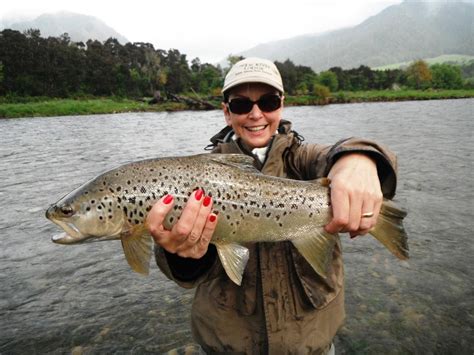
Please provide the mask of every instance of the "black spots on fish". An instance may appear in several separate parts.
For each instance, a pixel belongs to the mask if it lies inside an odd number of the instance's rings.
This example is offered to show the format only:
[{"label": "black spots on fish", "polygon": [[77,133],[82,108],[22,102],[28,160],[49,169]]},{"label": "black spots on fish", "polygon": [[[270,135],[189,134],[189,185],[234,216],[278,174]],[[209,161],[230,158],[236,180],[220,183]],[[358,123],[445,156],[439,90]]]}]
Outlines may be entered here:
[{"label": "black spots on fish", "polygon": [[137,226],[140,222],[139,220],[135,219],[134,222]]},{"label": "black spots on fish", "polygon": [[243,195],[245,199],[246,198],[248,197],[248,193],[246,192],[245,191]]},{"label": "black spots on fish", "polygon": [[314,202],[314,198],[315,197],[311,196],[307,198],[309,199],[308,200],[312,202]]},{"label": "black spots on fish", "polygon": [[88,195],[89,193],[90,192],[86,191],[85,190],[84,195]]},{"label": "black spots on fish", "polygon": [[120,187],[122,186],[118,186],[116,189],[117,192],[120,192],[122,188]]},{"label": "black spots on fish", "polygon": [[157,178],[153,178],[152,181],[153,183],[157,183],[158,181],[158,179]]},{"label": "black spots on fish", "polygon": [[[225,211],[226,210],[226,206],[224,205],[222,205],[222,211]],[[220,202],[217,203],[220,204]]]},{"label": "black spots on fish", "polygon": [[292,209],[296,209],[294,210],[298,209],[298,206],[296,204],[292,204],[290,207]]},{"label": "black spots on fish", "polygon": [[141,211],[140,210],[138,215],[143,218],[144,216],[143,212]]},{"label": "black spots on fish", "polygon": [[128,202],[131,204],[135,204],[136,202],[136,198],[137,197],[133,196],[128,198]]},{"label": "black spots on fish", "polygon": [[313,217],[313,213],[312,211],[309,215],[309,218],[312,218]]},{"label": "black spots on fish", "polygon": [[230,220],[231,218],[231,216],[230,215],[226,215],[227,220]]},{"label": "black spots on fish", "polygon": [[149,212],[151,210],[152,206],[147,206],[145,210],[147,211],[145,212]]},{"label": "black spots on fish", "polygon": [[95,204],[97,202],[95,200],[91,200],[90,202],[91,204]]},{"label": "black spots on fish", "polygon": [[285,208],[285,204],[281,203],[280,203],[276,206],[279,208]]},{"label": "black spots on fish", "polygon": [[280,215],[276,215],[275,217],[277,221],[279,221],[281,217]]},{"label": "black spots on fish", "polygon": [[169,220],[170,225],[172,222],[173,224],[174,218],[174,217],[170,217]]},{"label": "black spots on fish", "polygon": [[111,188],[109,186],[109,192],[114,193],[115,191]]},{"label": "black spots on fish", "polygon": [[283,227],[283,225],[280,221],[279,226],[282,227]]},{"label": "black spots on fish", "polygon": [[102,206],[100,205],[98,205],[97,208],[98,210],[102,210]]},{"label": "black spots on fish", "polygon": [[260,217],[260,213],[256,212],[254,213],[254,217],[259,218]]},{"label": "black spots on fish", "polygon": [[99,216],[99,220],[103,221],[101,220],[103,220],[103,216]]},{"label": "black spots on fish", "polygon": [[122,199],[119,195],[117,198],[117,202],[120,203],[122,202]]},{"label": "black spots on fish", "polygon": [[233,209],[237,210],[238,209],[238,205],[234,203],[231,204],[233,205],[231,205]]},{"label": "black spots on fish", "polygon": [[91,209],[88,205],[86,208],[86,211],[90,211]]},{"label": "black spots on fish", "polygon": [[131,185],[131,180],[127,180],[127,185]]},{"label": "black spots on fish", "polygon": [[144,194],[145,192],[146,194],[146,189],[143,185],[142,187],[141,185],[140,192]]},{"label": "black spots on fish", "polygon": [[270,213],[272,212],[268,212],[266,215],[267,218],[270,218],[272,214]]},{"label": "black spots on fish", "polygon": [[154,168],[150,168],[149,170],[150,172],[154,172],[155,169]]},{"label": "black spots on fish", "polygon": [[139,200],[138,204],[141,208],[143,205],[143,201],[141,200]]},{"label": "black spots on fish", "polygon": [[125,206],[123,206],[123,211],[125,215],[128,215],[128,208]]}]

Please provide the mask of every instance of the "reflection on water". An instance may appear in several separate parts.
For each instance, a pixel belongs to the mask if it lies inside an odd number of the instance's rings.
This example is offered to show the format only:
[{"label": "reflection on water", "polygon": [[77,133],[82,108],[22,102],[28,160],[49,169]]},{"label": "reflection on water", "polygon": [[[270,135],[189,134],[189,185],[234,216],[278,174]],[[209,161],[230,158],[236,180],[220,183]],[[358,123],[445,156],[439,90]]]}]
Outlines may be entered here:
[{"label": "reflection on water", "polygon": [[[49,238],[59,230],[43,217],[45,208],[75,186],[103,171],[125,162],[149,157],[200,153],[210,137],[224,124],[220,111],[206,112],[153,113],[0,120],[0,266],[0,353],[107,353],[160,353],[192,344],[189,322],[189,313],[193,292],[181,289],[165,279],[154,265],[150,276],[144,277],[132,272],[123,257],[120,242],[97,243],[70,247],[53,244]],[[333,143],[344,136],[364,136],[385,143],[398,154],[400,176],[397,199],[409,212],[406,224],[409,233],[411,260],[400,262],[370,238],[342,239],[345,253],[347,321],[336,340],[337,353],[359,353],[472,353],[474,342],[472,333],[474,301],[473,297],[472,236],[474,211],[473,146],[473,100],[358,104],[287,108],[284,115],[309,142]]]}]

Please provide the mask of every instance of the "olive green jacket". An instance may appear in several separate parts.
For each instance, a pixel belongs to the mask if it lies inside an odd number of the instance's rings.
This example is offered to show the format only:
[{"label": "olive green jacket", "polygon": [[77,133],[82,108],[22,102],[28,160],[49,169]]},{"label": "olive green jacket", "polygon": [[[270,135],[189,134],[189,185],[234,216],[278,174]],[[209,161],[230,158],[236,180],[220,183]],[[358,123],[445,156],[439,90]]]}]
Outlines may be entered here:
[{"label": "olive green jacket", "polygon": [[[216,255],[214,245],[210,245],[208,253],[200,261],[185,259],[168,253],[158,246],[155,251],[157,264],[167,277],[186,288],[196,287],[192,313],[192,331],[195,339],[207,353],[286,354],[320,354],[326,352],[345,317],[344,302],[344,276],[340,241],[336,246],[327,279],[320,278],[289,241],[276,243],[258,243],[246,245],[250,251],[250,258],[244,273],[242,285],[238,286],[229,279]],[[282,121],[278,134],[274,136],[263,165],[257,158],[254,165],[267,175],[306,180],[326,176],[335,161],[343,154],[349,152],[362,152],[372,157],[376,162],[384,196],[391,199],[394,195],[396,186],[396,158],[389,150],[371,141],[353,138],[343,140],[333,146],[325,146],[314,144],[302,144],[302,137],[292,130],[290,122]],[[228,127],[211,139],[214,153],[243,153],[252,155],[240,141],[229,138],[232,133]]]}]

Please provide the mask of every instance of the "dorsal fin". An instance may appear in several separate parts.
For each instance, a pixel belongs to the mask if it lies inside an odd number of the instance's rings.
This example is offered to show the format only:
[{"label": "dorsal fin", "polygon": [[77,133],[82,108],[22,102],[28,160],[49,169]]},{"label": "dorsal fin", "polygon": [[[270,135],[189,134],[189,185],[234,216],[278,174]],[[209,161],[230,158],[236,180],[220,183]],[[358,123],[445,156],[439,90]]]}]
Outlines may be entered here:
[{"label": "dorsal fin", "polygon": [[254,165],[254,159],[250,156],[243,154],[204,154],[201,156],[205,159],[208,159],[216,163],[234,167],[251,172],[260,173],[260,172]]}]

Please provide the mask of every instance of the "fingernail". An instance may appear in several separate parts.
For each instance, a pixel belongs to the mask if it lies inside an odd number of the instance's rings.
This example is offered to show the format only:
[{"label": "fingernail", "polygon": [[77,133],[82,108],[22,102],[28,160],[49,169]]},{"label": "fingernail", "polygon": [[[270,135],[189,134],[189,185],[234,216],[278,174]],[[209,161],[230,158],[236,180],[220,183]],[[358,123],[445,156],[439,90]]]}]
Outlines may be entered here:
[{"label": "fingernail", "polygon": [[203,191],[202,189],[198,189],[197,191],[196,189],[195,196],[196,200],[199,201],[200,201],[203,195]]},{"label": "fingernail", "polygon": [[211,222],[215,222],[215,221],[217,217],[215,214],[211,214],[209,217],[209,221]]},{"label": "fingernail", "polygon": [[204,199],[203,203],[204,207],[210,206],[209,205],[211,201],[211,197],[210,196],[206,196]]},{"label": "fingernail", "polygon": [[166,204],[166,205],[171,203],[173,199],[173,196],[172,195],[168,195],[163,199],[163,203]]}]

